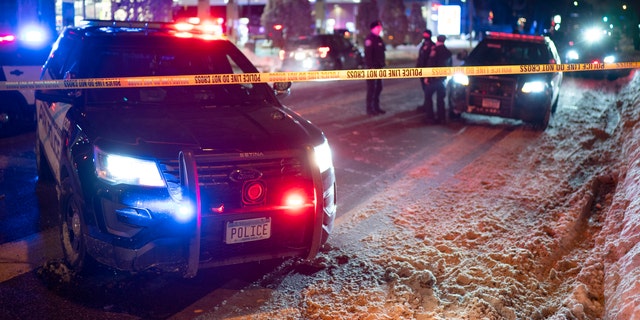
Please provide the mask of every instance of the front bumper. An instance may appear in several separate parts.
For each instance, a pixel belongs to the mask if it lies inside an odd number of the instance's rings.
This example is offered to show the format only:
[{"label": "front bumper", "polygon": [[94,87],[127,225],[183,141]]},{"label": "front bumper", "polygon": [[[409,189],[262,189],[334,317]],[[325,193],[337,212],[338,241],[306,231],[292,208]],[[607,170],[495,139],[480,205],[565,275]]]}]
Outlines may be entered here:
[{"label": "front bumper", "polygon": [[[311,159],[308,155],[293,152],[287,155],[268,156],[256,162],[235,160],[223,157],[186,156],[184,161],[164,161],[165,175],[178,176],[189,176],[189,172],[195,173],[197,189],[184,185],[180,186],[184,198],[177,197],[169,189],[100,184],[92,202],[97,224],[89,230],[87,241],[89,252],[97,261],[121,270],[138,271],[153,268],[168,272],[180,272],[186,277],[193,277],[202,268],[288,257],[310,258],[316,255],[332,229],[336,210],[335,177],[333,168],[322,173],[314,173],[306,159]],[[261,223],[268,224],[269,236],[257,232],[255,238],[245,238],[240,241],[230,240],[229,232],[247,233]],[[300,190],[307,196],[303,204],[294,206],[284,204],[280,199],[290,190]],[[260,171],[261,175],[248,180],[232,181],[228,176],[239,167]],[[246,201],[247,184],[255,183],[264,188],[264,197],[255,202]],[[183,220],[184,211],[189,208],[196,210],[191,219]],[[240,230],[237,225],[248,225]],[[245,179],[238,175],[234,179]]]},{"label": "front bumper", "polygon": [[536,122],[541,120],[544,116],[546,110],[551,107],[552,95],[551,90],[535,93],[524,93],[519,90],[516,80],[512,78],[491,77],[478,77],[470,78],[469,85],[465,86],[451,82],[449,89],[449,108],[452,113],[458,115],[462,113],[466,113],[486,115],[521,120],[527,122]]}]

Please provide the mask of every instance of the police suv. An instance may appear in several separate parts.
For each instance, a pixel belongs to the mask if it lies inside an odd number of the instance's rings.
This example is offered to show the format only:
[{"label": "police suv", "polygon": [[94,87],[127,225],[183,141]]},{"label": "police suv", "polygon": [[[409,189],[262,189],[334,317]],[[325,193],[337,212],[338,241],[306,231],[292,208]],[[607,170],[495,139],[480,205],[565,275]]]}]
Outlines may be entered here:
[{"label": "police suv", "polygon": [[[60,35],[43,69],[41,79],[103,84],[98,88],[36,90],[37,130],[36,153],[38,171],[41,178],[52,178],[57,185],[61,219],[60,234],[65,260],[78,273],[95,261],[120,270],[139,271],[151,268],[193,278],[200,268],[288,257],[313,258],[327,240],[332,228],[336,212],[336,185],[330,147],[321,130],[279,102],[275,93],[287,93],[291,84],[239,83],[167,86],[163,80],[168,76],[188,75],[198,79],[228,79],[230,75],[259,72],[234,44],[222,37],[210,34],[192,25],[93,21],[82,27],[68,28]],[[125,87],[117,79],[145,76],[150,86]]]},{"label": "police suv", "polygon": [[448,82],[449,118],[459,119],[463,113],[477,114],[521,120],[532,125],[539,130],[545,130],[557,108],[564,73],[555,67],[562,62],[553,41],[547,37],[542,36],[488,32],[481,42],[473,49],[465,59],[463,65],[468,67],[475,66],[486,68],[490,67],[499,70],[500,66],[521,65],[519,74],[488,75],[470,76],[455,73]]}]

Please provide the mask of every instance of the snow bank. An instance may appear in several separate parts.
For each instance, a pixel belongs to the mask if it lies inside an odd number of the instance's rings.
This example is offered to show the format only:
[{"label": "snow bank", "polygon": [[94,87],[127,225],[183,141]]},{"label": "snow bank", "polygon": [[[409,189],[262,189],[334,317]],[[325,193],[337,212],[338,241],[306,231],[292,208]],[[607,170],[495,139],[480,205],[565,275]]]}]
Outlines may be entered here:
[{"label": "snow bank", "polygon": [[635,75],[617,82],[579,81],[580,90],[572,90],[570,81],[565,86],[567,93],[551,127],[543,133],[524,129],[506,130],[485,129],[482,125],[465,127],[464,133],[454,133],[445,147],[427,158],[421,159],[396,181],[388,182],[385,189],[337,221],[335,232],[321,254],[314,260],[287,263],[199,319],[555,319],[640,319],[640,219],[638,212],[640,201],[640,108],[639,77]]},{"label": "snow bank", "polygon": [[607,223],[604,227],[606,238],[606,253],[605,294],[607,298],[605,306],[606,312],[605,319],[640,319],[640,156],[640,93],[638,89],[638,77],[635,82],[628,87],[632,88],[625,94],[620,96],[619,103],[623,117],[621,139],[624,143],[624,159],[626,159],[624,174],[618,187],[614,202],[608,215]]}]

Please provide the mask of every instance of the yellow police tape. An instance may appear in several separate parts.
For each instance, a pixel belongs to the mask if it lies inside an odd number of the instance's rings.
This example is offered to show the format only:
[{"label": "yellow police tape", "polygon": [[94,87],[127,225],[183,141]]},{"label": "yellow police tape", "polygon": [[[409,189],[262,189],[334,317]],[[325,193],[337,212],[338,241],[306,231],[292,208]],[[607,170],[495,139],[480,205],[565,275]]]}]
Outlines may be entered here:
[{"label": "yellow police tape", "polygon": [[146,87],[169,86],[190,86],[224,84],[262,83],[277,82],[295,82],[325,80],[356,80],[441,77],[451,76],[455,74],[464,74],[469,76],[509,74],[529,74],[555,72],[568,72],[597,71],[640,68],[640,62],[621,62],[617,63],[597,64],[582,63],[578,64],[538,64],[491,66],[468,66],[425,68],[399,68],[343,70],[292,72],[253,73],[235,74],[209,74],[151,77],[98,78],[32,81],[8,81],[0,82],[0,91],[28,89],[73,89],[106,88]]}]

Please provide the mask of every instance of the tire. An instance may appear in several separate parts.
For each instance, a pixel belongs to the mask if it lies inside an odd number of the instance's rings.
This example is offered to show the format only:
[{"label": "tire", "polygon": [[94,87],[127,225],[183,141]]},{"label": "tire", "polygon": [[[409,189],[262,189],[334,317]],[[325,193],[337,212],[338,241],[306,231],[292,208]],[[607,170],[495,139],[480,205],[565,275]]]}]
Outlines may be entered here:
[{"label": "tire", "polygon": [[545,131],[549,124],[551,118],[552,110],[552,106],[550,106],[545,109],[545,113],[541,119],[538,122],[534,123],[534,128],[537,130],[541,131]]},{"label": "tire", "polygon": [[450,95],[450,91],[448,88],[447,93],[447,100],[446,107],[449,121],[456,121],[461,119],[462,115],[462,113],[457,113],[455,112],[450,99],[449,97]]},{"label": "tire", "polygon": [[455,113],[454,111],[450,109],[448,113],[449,117],[448,117],[450,121],[457,121],[461,119],[462,115],[461,113]]},{"label": "tire", "polygon": [[90,258],[87,252],[87,247],[84,234],[86,229],[83,216],[83,205],[79,196],[74,193],[71,185],[70,178],[65,178],[62,184],[62,194],[60,200],[60,236],[64,260],[68,267],[77,274],[84,274],[90,264]]},{"label": "tire", "polygon": [[559,96],[553,104],[551,110],[551,115],[554,115],[556,113],[559,101]]}]

